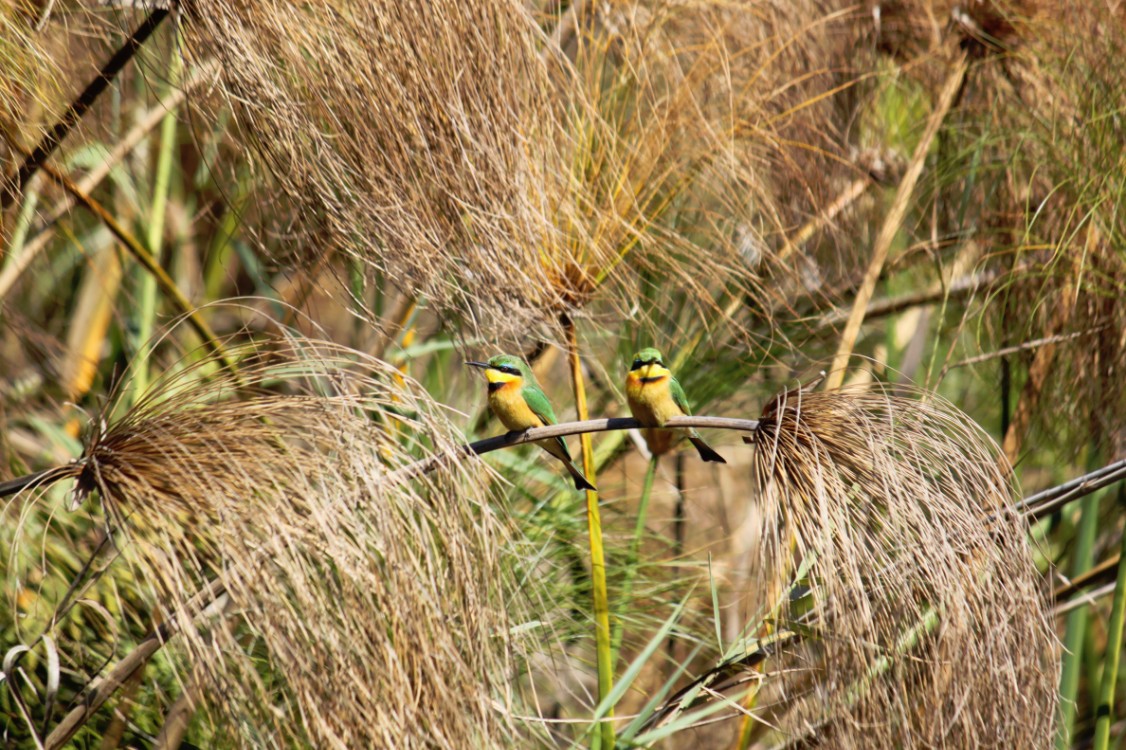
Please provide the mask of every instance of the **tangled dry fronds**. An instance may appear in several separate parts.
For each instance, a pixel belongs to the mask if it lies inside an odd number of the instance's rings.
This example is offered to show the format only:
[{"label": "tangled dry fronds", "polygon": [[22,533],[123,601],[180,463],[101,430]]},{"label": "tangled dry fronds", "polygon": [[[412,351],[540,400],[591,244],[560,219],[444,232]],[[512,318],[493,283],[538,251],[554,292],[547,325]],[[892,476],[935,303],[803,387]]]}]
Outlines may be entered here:
[{"label": "tangled dry fronds", "polygon": [[[209,358],[177,369],[157,382],[137,404],[90,434],[78,486],[79,497],[94,489],[113,520],[127,557],[154,593],[165,617],[177,617],[185,629],[182,642],[188,660],[202,676],[202,697],[216,719],[216,731],[247,746],[388,747],[488,747],[508,744],[513,730],[504,710],[510,667],[509,611],[519,603],[501,561],[505,544],[504,523],[487,505],[470,463],[451,462],[452,469],[406,482],[387,482],[389,473],[425,454],[454,453],[459,442],[437,404],[394,368],[339,346],[284,337],[273,345],[231,350],[239,362],[239,374],[216,373]],[[191,619],[190,597],[217,578],[229,598],[220,615]]]},{"label": "tangled dry fronds", "polygon": [[[1126,135],[1119,112],[1126,97],[1126,76],[1118,62],[1126,49],[1126,21],[1120,8],[1076,1],[1046,3],[1035,0],[989,0],[972,3],[901,1],[881,4],[880,47],[899,57],[908,57],[937,38],[942,27],[957,26],[974,60],[944,145],[937,156],[942,177],[933,182],[933,217],[924,227],[952,254],[980,244],[983,269],[1003,281],[978,309],[987,312],[978,344],[989,351],[1028,344],[1028,350],[1008,360],[1027,372],[1002,448],[1012,462],[1022,457],[1029,427],[1048,425],[1053,452],[1062,444],[1088,445],[1091,437],[1113,454],[1121,454],[1124,442],[1116,417],[1126,406],[1123,371],[1126,366],[1126,308],[1120,303],[1126,271],[1122,142]],[[1076,426],[1075,440],[1058,440],[1061,425]]]},{"label": "tangled dry fronds", "polygon": [[[989,145],[1012,172],[994,203],[998,216],[992,221],[1003,249],[995,263],[1021,269],[991,308],[999,347],[1023,341],[1048,341],[1027,356],[1028,374],[1004,446],[1011,459],[1016,460],[1024,431],[1031,425],[1046,425],[1056,437],[1059,424],[1075,425],[1079,445],[1092,438],[1110,454],[1121,456],[1126,447],[1119,416],[1126,407],[1126,308],[1121,301],[1126,290],[1126,223],[1124,210],[1126,159],[1121,148],[1126,129],[1117,113],[1126,97],[1126,73],[1116,63],[1126,51],[1126,21],[1119,12],[1089,4],[1067,4],[1067,11],[1054,10],[1030,25],[1036,33],[1007,63],[1006,84],[990,107],[1010,120],[1000,129],[1013,139]],[[998,128],[989,115],[985,127]]]},{"label": "tangled dry fronds", "polygon": [[29,146],[37,142],[66,105],[64,69],[75,52],[52,38],[36,33],[33,27],[35,18],[33,5],[13,0],[0,3],[0,63],[6,72],[0,81],[0,122],[5,138],[0,138],[0,153],[3,157],[3,168],[0,172],[0,189],[15,191],[16,186],[9,183],[22,157],[9,141],[20,139],[19,146]]},{"label": "tangled dry fronds", "polygon": [[766,406],[755,448],[754,473],[764,512],[764,563],[797,558],[808,562],[814,621],[805,637],[774,665],[777,706],[766,719],[799,744],[843,748],[952,747],[1045,747],[1050,737],[1055,705],[1056,643],[1020,520],[1005,510],[1013,495],[990,440],[951,405],[902,393],[857,389],[825,392],[791,391]]},{"label": "tangled dry fronds", "polygon": [[299,6],[267,0],[245,3],[196,0],[186,27],[189,48],[217,55],[224,65],[224,89],[237,107],[242,131],[267,162],[283,190],[303,209],[304,225],[317,230],[317,256],[339,249],[494,339],[535,326],[542,332],[598,295],[624,312],[636,297],[640,270],[656,270],[683,289],[701,290],[701,306],[725,292],[765,302],[764,280],[796,266],[772,261],[789,233],[831,199],[841,167],[834,87],[841,84],[842,69],[829,59],[846,27],[843,16],[818,3],[767,4],[755,15],[723,4],[575,3],[561,17],[537,18],[524,4],[505,2],[348,2]]},{"label": "tangled dry fronds", "polygon": [[[15,128],[26,123],[27,112],[41,107],[48,108],[47,117],[57,115],[65,96],[62,90],[64,67],[68,58],[65,49],[53,49],[50,37],[36,33],[36,26],[45,19],[38,16],[34,4],[17,0],[7,0],[0,5],[0,59],[7,73],[0,83],[0,114],[6,127]],[[29,140],[34,140],[36,136],[30,136]]]}]

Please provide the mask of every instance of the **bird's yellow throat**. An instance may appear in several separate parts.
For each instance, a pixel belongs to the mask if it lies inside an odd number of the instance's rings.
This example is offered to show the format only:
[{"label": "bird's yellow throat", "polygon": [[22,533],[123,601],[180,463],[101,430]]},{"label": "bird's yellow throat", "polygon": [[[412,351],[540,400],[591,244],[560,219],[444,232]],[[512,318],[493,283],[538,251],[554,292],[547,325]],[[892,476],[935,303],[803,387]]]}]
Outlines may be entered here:
[{"label": "bird's yellow throat", "polygon": [[648,363],[630,373],[630,377],[635,377],[641,383],[647,384],[657,382],[666,378],[671,374],[671,371],[657,363]]},{"label": "bird's yellow throat", "polygon": [[522,376],[507,373],[491,368],[485,370],[486,377],[489,383],[508,383],[522,380]]},{"label": "bird's yellow throat", "polygon": [[491,368],[484,371],[489,385],[489,392],[492,393],[507,386],[518,388],[523,379],[520,375],[512,374]]}]

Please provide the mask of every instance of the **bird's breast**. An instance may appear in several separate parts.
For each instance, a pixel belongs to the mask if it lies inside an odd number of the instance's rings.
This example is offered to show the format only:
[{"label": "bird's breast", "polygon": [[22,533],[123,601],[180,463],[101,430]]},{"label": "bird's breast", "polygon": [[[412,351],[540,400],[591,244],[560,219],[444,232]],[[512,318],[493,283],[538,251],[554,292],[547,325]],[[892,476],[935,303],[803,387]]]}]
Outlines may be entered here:
[{"label": "bird's breast", "polygon": [[502,388],[490,389],[489,402],[491,408],[508,430],[522,430],[542,426],[543,422],[539,418],[528,406],[517,384],[505,384]]},{"label": "bird's breast", "polygon": [[627,380],[627,400],[633,416],[644,424],[659,426],[669,418],[680,414],[680,410],[673,399],[667,377],[654,381],[631,376]]}]

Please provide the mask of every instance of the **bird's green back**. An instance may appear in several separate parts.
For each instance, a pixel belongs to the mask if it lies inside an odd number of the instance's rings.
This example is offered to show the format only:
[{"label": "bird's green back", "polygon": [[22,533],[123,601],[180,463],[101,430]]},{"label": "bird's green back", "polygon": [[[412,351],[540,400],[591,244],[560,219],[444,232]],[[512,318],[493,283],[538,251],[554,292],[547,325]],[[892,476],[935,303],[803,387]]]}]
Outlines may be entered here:
[{"label": "bird's green back", "polygon": [[521,394],[529,408],[546,424],[555,424],[557,419],[551,406],[544,392],[534,380],[529,380],[525,375],[525,380],[521,390]]},{"label": "bird's green back", "polygon": [[691,413],[687,399],[684,391],[676,378],[670,375],[669,381],[669,385],[672,397],[677,406],[682,410],[685,415],[690,415]]},{"label": "bird's green back", "polygon": [[[556,424],[557,418],[550,403],[545,394],[528,370],[525,374],[525,379],[521,394],[529,408],[543,421],[545,425]],[[570,454],[565,441],[562,437],[558,437],[554,440],[561,450],[561,454],[569,460]]]}]

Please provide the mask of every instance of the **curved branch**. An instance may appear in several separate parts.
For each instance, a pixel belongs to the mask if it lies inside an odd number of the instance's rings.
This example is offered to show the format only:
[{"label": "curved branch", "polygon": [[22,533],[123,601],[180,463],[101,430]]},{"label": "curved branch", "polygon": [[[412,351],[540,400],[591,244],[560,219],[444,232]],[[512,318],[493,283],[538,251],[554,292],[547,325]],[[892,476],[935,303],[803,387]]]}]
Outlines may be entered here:
[{"label": "curved branch", "polygon": [[[462,446],[465,455],[475,454],[479,455],[507,447],[540,440],[577,434],[630,429],[646,427],[637,420],[630,418],[607,418],[557,424],[528,430],[524,432],[513,432],[473,442]],[[79,459],[63,466],[55,467],[0,483],[0,497],[13,495],[32,486],[47,486],[61,479],[75,476],[80,468]],[[759,428],[759,421],[755,420],[702,416],[671,417],[664,427],[669,429],[682,428],[707,428],[754,432]],[[404,480],[433,470],[440,463],[450,457],[446,454],[432,456],[408,465],[389,474],[388,478],[395,480]]]},{"label": "curved branch", "polygon": [[[1060,485],[1024,498],[1013,505],[1012,509],[1025,515],[1029,522],[1040,518],[1066,503],[1126,478],[1126,460],[1122,460]],[[462,446],[463,455],[482,454],[512,446],[557,437],[563,437],[577,434],[640,428],[646,427],[633,418],[606,418],[564,423],[531,429],[523,432],[512,432],[476,441]],[[0,497],[12,495],[34,486],[44,487],[62,479],[75,476],[80,468],[79,460],[0,483]],[[668,429],[687,428],[704,428],[734,430],[744,432],[756,432],[760,423],[756,420],[703,416],[686,416],[671,418],[664,427]],[[450,454],[431,456],[392,472],[387,477],[393,480],[404,480],[433,470],[442,462],[451,458]]]},{"label": "curved branch", "polygon": [[[481,454],[514,445],[557,437],[562,437],[578,434],[648,427],[634,418],[607,418],[557,424],[528,430],[523,432],[513,432],[473,442],[466,446],[467,451],[477,454]],[[754,420],[701,416],[671,417],[663,427],[668,429],[681,428],[711,428],[755,432],[759,426],[759,420]]]},{"label": "curved branch", "polygon": [[42,470],[31,474],[0,482],[0,498],[16,494],[26,489],[34,487],[46,487],[64,478],[77,476],[80,469],[77,463],[72,461],[70,463]]},{"label": "curved branch", "polygon": [[[478,455],[512,446],[541,440],[578,434],[641,428],[647,427],[634,418],[605,418],[599,419],[561,423],[519,432],[514,431],[501,435],[484,439],[462,446],[463,455]],[[754,420],[701,416],[686,416],[670,418],[663,427],[667,429],[686,428],[711,428],[755,432],[759,426],[759,420]],[[429,457],[392,472],[387,477],[393,481],[404,481],[433,470],[442,463],[456,457],[448,453]]]},{"label": "curved branch", "polygon": [[1126,460],[1120,460],[1057,486],[1027,497],[1014,505],[1014,510],[1023,513],[1030,522],[1042,518],[1068,503],[1126,478]]}]

